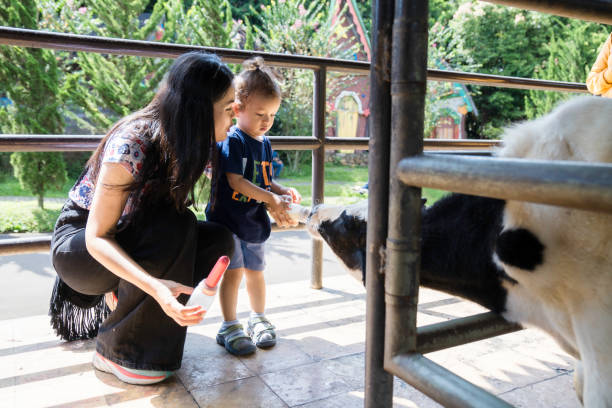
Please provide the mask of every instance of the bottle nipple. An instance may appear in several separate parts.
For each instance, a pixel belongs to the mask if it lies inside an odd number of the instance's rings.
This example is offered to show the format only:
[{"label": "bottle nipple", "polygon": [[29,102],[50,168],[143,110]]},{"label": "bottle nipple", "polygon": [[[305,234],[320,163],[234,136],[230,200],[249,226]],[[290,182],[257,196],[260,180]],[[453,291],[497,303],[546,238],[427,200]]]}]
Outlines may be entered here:
[{"label": "bottle nipple", "polygon": [[302,223],[306,223],[307,220],[310,215],[310,208],[302,206],[298,204],[291,203],[287,212],[290,217]]},{"label": "bottle nipple", "polygon": [[229,265],[230,261],[229,257],[224,255],[220,257],[205,280],[205,284],[210,288],[215,288]]}]

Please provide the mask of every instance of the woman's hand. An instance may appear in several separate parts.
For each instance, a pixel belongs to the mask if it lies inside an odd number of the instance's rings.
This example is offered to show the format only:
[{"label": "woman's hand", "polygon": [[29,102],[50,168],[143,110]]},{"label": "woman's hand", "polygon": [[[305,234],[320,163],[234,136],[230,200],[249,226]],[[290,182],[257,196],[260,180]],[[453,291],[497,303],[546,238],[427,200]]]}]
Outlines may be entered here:
[{"label": "woman's hand", "polygon": [[193,291],[193,288],[170,280],[158,279],[156,280],[162,284],[157,287],[153,297],[159,304],[165,313],[181,326],[189,326],[197,324],[201,322],[206,311],[202,310],[201,306],[196,305],[187,307],[178,302],[176,298],[181,294],[186,294],[190,295]]}]

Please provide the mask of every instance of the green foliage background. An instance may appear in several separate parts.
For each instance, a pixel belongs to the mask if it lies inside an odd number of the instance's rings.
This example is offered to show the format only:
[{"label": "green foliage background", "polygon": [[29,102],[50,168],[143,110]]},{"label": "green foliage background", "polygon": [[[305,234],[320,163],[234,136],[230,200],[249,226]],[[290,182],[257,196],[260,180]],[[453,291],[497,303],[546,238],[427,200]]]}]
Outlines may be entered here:
[{"label": "green foliage background", "polygon": [[[110,2],[106,0],[91,0],[82,3],[74,0],[39,0],[43,16],[42,27],[55,31],[137,40],[214,46],[227,48],[238,47],[232,40],[237,29],[232,19],[231,8],[227,0],[193,0],[188,9],[182,0],[157,0],[150,11],[150,0],[134,0],[127,2]],[[160,82],[173,60],[164,58],[146,58],[82,52],[78,52],[62,59],[62,63],[65,74],[61,90],[63,99],[69,108],[64,112],[79,125],[93,133],[104,133],[120,118],[145,106],[152,98]]]},{"label": "green foliage background", "polygon": [[[440,16],[434,23],[442,28],[436,32],[430,32],[430,49],[433,43],[438,46],[437,53],[455,70],[509,76],[579,82],[585,83],[586,74],[596,58],[598,49],[610,32],[610,26],[564,18],[476,1],[454,1],[444,2],[436,0],[431,5],[440,9],[430,14]],[[561,99],[570,96],[562,93],[516,90],[492,87],[468,86],[480,114],[478,118],[481,137],[494,138],[500,135],[502,127],[512,122],[529,118],[545,113]]]},{"label": "green foliage background", "polygon": [[[60,108],[59,83],[61,74],[54,53],[50,50],[3,46],[0,49],[0,87],[12,101],[12,104],[0,108],[0,132],[12,134],[54,134],[61,133],[64,123]],[[42,209],[44,205],[44,193],[50,189],[61,187],[66,179],[65,165],[61,154],[48,152],[15,152],[10,155],[10,162],[13,167],[15,176],[20,182],[23,188],[30,190],[38,199],[38,205]],[[23,0],[19,2],[4,0],[0,0],[0,24],[14,27],[36,29],[40,16],[35,0]]]},{"label": "green foliage background", "polygon": [[[347,35],[347,29],[342,26],[343,19],[333,22],[329,13],[329,3],[299,0],[270,0],[269,4],[261,6],[258,10],[251,6],[252,21],[247,19],[246,24],[253,33],[253,49],[271,52],[324,57],[347,58],[356,50],[342,44]],[[283,99],[270,135],[297,136],[312,135],[313,89],[313,74],[311,70],[291,69],[277,69],[282,78]],[[312,157],[310,152],[293,151],[280,153],[287,168],[295,172],[302,163],[307,162]],[[328,95],[335,87],[341,86],[348,79],[338,75],[329,74],[327,80]]]}]

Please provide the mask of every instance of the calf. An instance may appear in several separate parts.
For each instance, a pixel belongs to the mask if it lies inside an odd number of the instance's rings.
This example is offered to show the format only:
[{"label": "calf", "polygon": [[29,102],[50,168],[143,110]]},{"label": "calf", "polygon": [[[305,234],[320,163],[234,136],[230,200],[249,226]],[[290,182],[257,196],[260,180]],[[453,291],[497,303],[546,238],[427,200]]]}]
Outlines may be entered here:
[{"label": "calf", "polygon": [[[509,321],[540,328],[555,338],[562,348],[576,359],[575,382],[576,392],[586,407],[612,407],[612,229],[612,215],[523,202],[501,200],[457,194],[450,194],[422,212],[421,285],[439,290],[474,301],[500,314]],[[496,154],[501,157],[523,158],[541,160],[562,160],[612,163],[612,100],[592,97],[580,97],[565,103],[544,117],[509,128],[504,135],[504,145]],[[354,276],[364,280],[367,212],[367,202],[341,208],[321,205],[314,209],[308,222],[308,229],[311,234],[326,241]]]}]

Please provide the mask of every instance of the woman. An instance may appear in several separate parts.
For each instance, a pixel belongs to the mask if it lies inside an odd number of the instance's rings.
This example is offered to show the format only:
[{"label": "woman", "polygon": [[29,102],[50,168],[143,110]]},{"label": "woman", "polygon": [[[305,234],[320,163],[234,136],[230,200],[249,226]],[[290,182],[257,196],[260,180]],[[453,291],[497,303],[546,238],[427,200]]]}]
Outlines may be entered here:
[{"label": "woman", "polygon": [[[205,312],[199,306],[184,307],[186,296],[177,301],[178,295],[190,295],[193,285],[206,276],[219,256],[233,254],[232,234],[221,225],[198,221],[187,207],[194,202],[194,187],[210,160],[214,172],[216,165],[214,142],[224,140],[233,120],[234,89],[232,85],[233,73],[216,56],[198,52],[189,52],[175,61],[155,97],[145,108],[122,119],[112,127],[88,162],[84,172],[71,191],[56,224],[51,246],[53,264],[58,274],[51,302],[52,323],[59,335],[68,340],[97,337],[94,368],[114,374],[123,381],[136,384],[150,384],[164,380],[180,367],[187,326],[200,323]],[[106,314],[103,296],[117,299],[116,309],[99,325]]]}]

